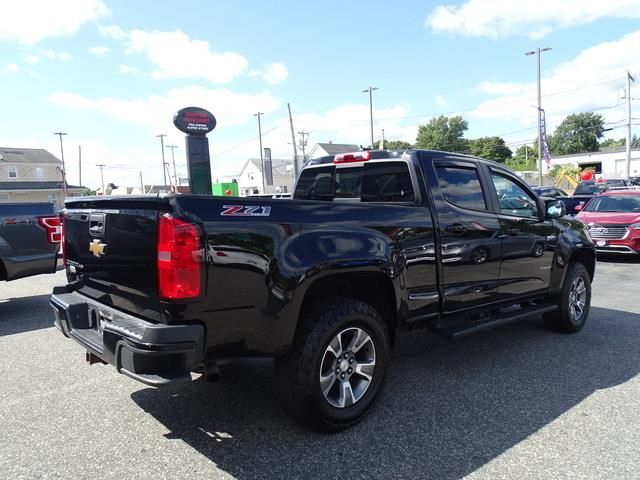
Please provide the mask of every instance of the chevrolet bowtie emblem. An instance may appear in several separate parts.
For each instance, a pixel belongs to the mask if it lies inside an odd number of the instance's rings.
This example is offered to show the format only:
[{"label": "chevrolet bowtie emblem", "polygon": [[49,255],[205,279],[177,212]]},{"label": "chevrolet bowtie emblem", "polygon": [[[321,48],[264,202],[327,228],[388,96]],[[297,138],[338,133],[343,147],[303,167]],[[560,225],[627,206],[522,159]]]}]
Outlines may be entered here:
[{"label": "chevrolet bowtie emblem", "polygon": [[105,252],[107,245],[100,242],[100,240],[96,239],[89,243],[89,251],[94,254],[93,255],[97,257],[101,257]]}]

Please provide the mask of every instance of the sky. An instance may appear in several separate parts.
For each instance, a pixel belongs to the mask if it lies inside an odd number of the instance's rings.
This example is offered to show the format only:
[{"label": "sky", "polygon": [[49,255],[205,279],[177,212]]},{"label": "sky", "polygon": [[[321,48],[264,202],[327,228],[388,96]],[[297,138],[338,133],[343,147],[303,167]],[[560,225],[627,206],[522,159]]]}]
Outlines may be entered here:
[{"label": "sky", "polygon": [[374,136],[414,142],[418,127],[438,115],[462,115],[469,123],[468,139],[488,135],[501,135],[512,149],[536,139],[536,57],[523,54],[538,47],[553,49],[542,54],[542,105],[546,112],[549,132],[568,114],[591,111],[604,115],[611,138],[625,137],[625,78],[627,70],[638,79],[631,89],[634,132],[640,134],[640,0],[559,0],[367,1],[280,2],[201,0],[173,2],[109,0],[0,0],[0,110],[0,147],[44,148],[60,157],[60,143],[54,132],[67,132],[63,140],[68,182],[78,184],[78,146],[82,147],[82,184],[94,189],[101,184],[98,164],[104,164],[105,183],[138,186],[140,171],[146,184],[162,182],[162,150],[158,134],[166,134],[165,144],[178,146],[174,151],[179,176],[187,176],[184,135],[172,125],[173,114],[180,108],[198,105],[216,116],[218,124],[209,137],[214,182],[240,172],[248,157],[259,158],[257,112],[262,112],[263,146],[272,148],[274,158],[293,158],[287,103],[291,106],[295,131],[309,132],[308,149],[318,141],[370,145],[369,96],[361,91],[373,86]]}]

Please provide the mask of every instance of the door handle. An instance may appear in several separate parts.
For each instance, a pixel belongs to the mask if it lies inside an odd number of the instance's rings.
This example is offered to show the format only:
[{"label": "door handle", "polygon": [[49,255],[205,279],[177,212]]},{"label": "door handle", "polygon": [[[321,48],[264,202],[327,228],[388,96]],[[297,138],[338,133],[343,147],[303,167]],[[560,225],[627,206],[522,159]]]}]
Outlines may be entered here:
[{"label": "door handle", "polygon": [[458,234],[465,233],[467,229],[461,224],[454,224],[452,225],[448,225],[445,229],[447,232],[454,233]]}]

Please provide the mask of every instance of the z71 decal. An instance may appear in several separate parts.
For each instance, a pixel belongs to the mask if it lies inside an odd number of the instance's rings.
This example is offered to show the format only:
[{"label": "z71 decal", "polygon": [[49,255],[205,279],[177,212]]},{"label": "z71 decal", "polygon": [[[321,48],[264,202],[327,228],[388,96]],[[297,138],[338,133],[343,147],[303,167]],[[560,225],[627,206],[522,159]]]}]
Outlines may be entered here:
[{"label": "z71 decal", "polygon": [[223,216],[238,216],[242,217],[253,216],[265,217],[270,215],[271,210],[271,206],[255,206],[233,205],[224,205],[223,210],[220,215]]}]

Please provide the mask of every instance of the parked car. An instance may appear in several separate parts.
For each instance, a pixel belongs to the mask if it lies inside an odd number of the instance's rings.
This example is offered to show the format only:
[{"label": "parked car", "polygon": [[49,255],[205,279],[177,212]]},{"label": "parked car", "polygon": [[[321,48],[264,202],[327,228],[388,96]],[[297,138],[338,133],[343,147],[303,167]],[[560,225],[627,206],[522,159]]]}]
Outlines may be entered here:
[{"label": "parked car", "polygon": [[[609,179],[607,180],[597,181],[591,180],[585,181],[581,181],[578,185],[572,196],[558,195],[555,191],[553,197],[563,202],[566,210],[569,215],[574,215],[578,213],[590,199],[612,188],[626,187],[631,185],[630,181],[622,179]],[[543,193],[535,192],[544,197],[552,196],[545,193],[552,193],[543,191]],[[556,189],[562,192],[562,190]]]},{"label": "parked car", "polygon": [[60,220],[53,203],[5,203],[0,205],[0,280],[8,281],[45,273],[55,273],[57,266],[57,259],[61,236]]},{"label": "parked car", "polygon": [[535,193],[541,197],[551,198],[568,197],[569,195],[563,190],[559,188],[555,187],[535,187],[535,186],[531,188]]},{"label": "parked car", "polygon": [[640,254],[640,190],[613,190],[601,194],[590,201],[576,217],[587,224],[589,228],[589,233],[595,244],[598,252],[607,253]]},{"label": "parked car", "polygon": [[[410,150],[404,152],[362,151],[308,164],[301,172],[292,200],[256,198],[228,198],[180,195],[68,199],[63,218],[68,286],[56,288],[51,299],[56,327],[87,350],[89,361],[113,364],[117,371],[150,386],[166,386],[191,381],[193,371],[210,380],[218,376],[218,362],[234,357],[257,356],[275,357],[276,391],[292,414],[321,431],[338,431],[354,425],[371,409],[385,380],[397,331],[422,326],[449,338],[456,338],[540,314],[548,328],[569,333],[580,331],[588,316],[596,253],[584,223],[565,216],[562,202],[540,199],[515,174],[500,164],[454,153]],[[478,256],[478,248],[485,248],[490,253]]]}]

